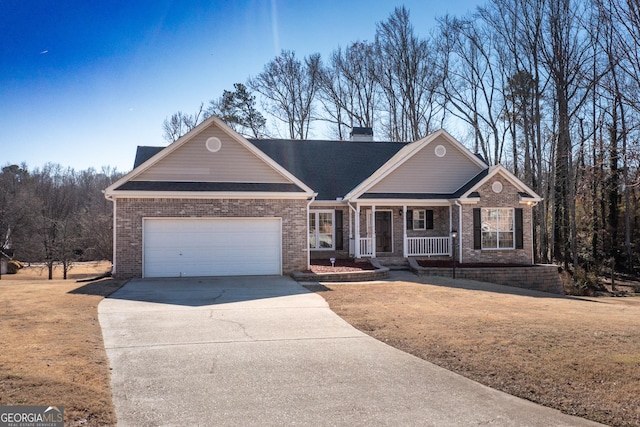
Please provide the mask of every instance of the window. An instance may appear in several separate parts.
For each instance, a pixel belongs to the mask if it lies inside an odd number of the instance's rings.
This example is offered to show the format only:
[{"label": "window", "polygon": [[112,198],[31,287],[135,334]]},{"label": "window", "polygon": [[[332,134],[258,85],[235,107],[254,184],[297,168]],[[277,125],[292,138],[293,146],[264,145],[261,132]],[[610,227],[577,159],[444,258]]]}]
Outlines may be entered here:
[{"label": "window", "polygon": [[425,218],[425,210],[415,210],[413,216],[413,229],[416,230],[424,230],[426,229]]},{"label": "window", "polygon": [[434,229],[433,210],[414,210],[412,211],[408,211],[408,221],[409,219],[408,229],[413,230],[419,230]]},{"label": "window", "polygon": [[514,249],[514,208],[481,208],[481,221],[482,249]]},{"label": "window", "polygon": [[330,250],[334,249],[334,211],[311,211],[309,214],[309,245],[310,249],[323,250]]}]

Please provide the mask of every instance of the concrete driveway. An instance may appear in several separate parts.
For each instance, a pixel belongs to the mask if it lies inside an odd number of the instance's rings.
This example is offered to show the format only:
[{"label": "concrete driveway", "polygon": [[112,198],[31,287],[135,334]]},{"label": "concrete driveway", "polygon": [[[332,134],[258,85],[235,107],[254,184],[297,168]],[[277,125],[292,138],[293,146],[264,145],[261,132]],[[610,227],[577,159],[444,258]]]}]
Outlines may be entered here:
[{"label": "concrete driveway", "polygon": [[331,311],[323,298],[308,291],[288,277],[224,278],[133,280],[99,305],[99,318],[112,371],[112,390],[119,426],[256,425],[342,425],[355,426],[388,425],[455,426],[468,425],[521,426],[579,426],[598,425],[491,389],[386,345],[356,330]]}]

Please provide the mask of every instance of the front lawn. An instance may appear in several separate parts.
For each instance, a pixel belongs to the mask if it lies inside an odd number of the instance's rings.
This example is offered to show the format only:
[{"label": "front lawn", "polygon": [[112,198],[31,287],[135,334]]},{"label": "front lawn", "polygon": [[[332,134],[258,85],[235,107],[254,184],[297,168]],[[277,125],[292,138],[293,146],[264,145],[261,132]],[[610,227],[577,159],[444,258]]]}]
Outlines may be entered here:
[{"label": "front lawn", "polygon": [[[108,280],[89,283],[77,283],[73,280],[46,280],[46,269],[39,267],[31,267],[18,271],[17,275],[3,275],[0,281],[0,304],[2,308],[0,326],[0,405],[64,405],[65,426],[94,426],[115,425],[116,419],[111,397],[109,367],[97,314],[97,305],[102,299],[120,287],[124,281]],[[104,271],[105,265],[91,263],[83,266],[77,266],[69,272],[76,278],[95,275]],[[56,277],[62,277],[56,270]]]},{"label": "front lawn", "polygon": [[[360,284],[326,284],[315,289],[327,300],[333,310],[357,328],[386,343],[496,389],[578,416],[616,426],[640,426],[640,298],[560,298],[553,295],[536,294],[524,295],[528,291],[499,287],[497,292],[475,287],[472,282],[442,278],[417,278],[426,284],[403,282]],[[472,284],[465,289],[450,283]]]}]

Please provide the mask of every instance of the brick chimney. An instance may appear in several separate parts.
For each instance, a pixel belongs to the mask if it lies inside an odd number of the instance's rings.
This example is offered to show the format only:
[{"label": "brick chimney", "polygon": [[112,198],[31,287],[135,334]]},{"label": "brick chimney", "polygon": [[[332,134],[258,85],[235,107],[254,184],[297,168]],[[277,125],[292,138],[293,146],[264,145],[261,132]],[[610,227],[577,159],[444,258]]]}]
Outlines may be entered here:
[{"label": "brick chimney", "polygon": [[353,127],[351,134],[351,141],[356,142],[373,142],[373,129],[369,127]]}]

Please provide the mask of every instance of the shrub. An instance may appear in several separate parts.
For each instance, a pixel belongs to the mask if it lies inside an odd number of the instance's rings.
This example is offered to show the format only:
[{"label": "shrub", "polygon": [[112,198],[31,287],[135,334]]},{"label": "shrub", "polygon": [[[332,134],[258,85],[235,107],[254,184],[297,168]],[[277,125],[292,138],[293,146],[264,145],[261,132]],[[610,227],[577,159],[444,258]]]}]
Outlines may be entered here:
[{"label": "shrub", "polygon": [[591,296],[596,294],[596,292],[606,292],[606,288],[600,282],[597,272],[585,270],[585,269],[579,267],[572,271],[564,270],[561,273],[561,277],[566,295],[585,296]]},{"label": "shrub", "polygon": [[589,271],[579,267],[577,267],[573,275],[574,282],[576,289],[580,292],[579,295],[593,295],[597,292],[606,292],[606,288],[601,283],[597,273],[593,271]]}]

